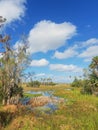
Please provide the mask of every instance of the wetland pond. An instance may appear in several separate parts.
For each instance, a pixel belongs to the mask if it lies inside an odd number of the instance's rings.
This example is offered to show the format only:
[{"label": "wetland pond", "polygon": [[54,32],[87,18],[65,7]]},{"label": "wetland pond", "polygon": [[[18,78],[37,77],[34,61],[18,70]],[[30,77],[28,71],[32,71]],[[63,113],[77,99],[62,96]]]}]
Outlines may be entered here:
[{"label": "wetland pond", "polygon": [[[24,105],[26,105],[28,109],[35,111],[39,111],[44,112],[48,114],[50,114],[54,112],[56,110],[57,110],[60,103],[64,103],[65,101],[64,99],[53,95],[54,91],[27,91],[25,94],[25,95],[29,95],[29,93],[32,97],[27,96],[27,97],[21,99],[20,102]],[[33,96],[34,94],[34,98]]]}]

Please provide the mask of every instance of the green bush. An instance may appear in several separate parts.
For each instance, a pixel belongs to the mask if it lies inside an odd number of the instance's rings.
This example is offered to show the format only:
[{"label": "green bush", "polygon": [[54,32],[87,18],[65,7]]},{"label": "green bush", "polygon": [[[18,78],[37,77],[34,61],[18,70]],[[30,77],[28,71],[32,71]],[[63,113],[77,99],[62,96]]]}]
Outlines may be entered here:
[{"label": "green bush", "polygon": [[92,94],[92,87],[90,85],[90,80],[86,80],[86,79],[82,81],[82,88],[81,93],[84,94]]},{"label": "green bush", "polygon": [[82,85],[82,80],[75,78],[73,82],[71,84],[72,87],[81,87]]}]

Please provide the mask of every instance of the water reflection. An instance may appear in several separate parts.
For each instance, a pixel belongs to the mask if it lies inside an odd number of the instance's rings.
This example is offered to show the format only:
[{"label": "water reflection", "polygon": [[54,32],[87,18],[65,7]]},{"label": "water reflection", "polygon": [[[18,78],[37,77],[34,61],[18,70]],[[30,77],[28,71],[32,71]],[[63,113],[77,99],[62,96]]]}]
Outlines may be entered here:
[{"label": "water reflection", "polygon": [[53,112],[58,109],[58,105],[60,100],[62,99],[53,95],[54,92],[52,91],[36,91],[38,92],[34,91],[29,91],[26,93],[35,94],[33,95],[37,94],[41,94],[42,96],[42,98],[41,101],[46,100],[44,99],[49,97],[49,102],[47,102],[42,106],[35,106],[37,107],[33,106],[32,108],[32,104],[29,104],[30,99],[31,100],[35,100],[35,98],[37,103],[37,101],[40,102],[39,98],[40,99],[39,97],[41,97],[41,96],[36,97],[32,98],[24,98],[20,100],[23,105],[27,105],[28,107],[28,109],[30,109],[34,111],[35,110],[39,110],[48,114],[52,113]]}]

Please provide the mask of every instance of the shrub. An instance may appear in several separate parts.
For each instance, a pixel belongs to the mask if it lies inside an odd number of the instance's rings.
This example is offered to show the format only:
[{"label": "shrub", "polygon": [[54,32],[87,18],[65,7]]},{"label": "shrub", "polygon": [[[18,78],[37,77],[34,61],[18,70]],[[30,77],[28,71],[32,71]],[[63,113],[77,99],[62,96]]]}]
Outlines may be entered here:
[{"label": "shrub", "polygon": [[82,80],[75,78],[73,82],[71,84],[72,87],[81,87],[82,83]]}]

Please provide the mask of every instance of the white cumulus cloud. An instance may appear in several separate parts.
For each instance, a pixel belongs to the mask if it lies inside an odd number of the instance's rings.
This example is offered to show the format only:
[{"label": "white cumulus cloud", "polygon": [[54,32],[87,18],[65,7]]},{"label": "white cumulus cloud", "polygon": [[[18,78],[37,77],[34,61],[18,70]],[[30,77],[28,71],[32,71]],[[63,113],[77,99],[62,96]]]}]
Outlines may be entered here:
[{"label": "white cumulus cloud", "polygon": [[23,17],[24,16],[26,8],[25,6],[26,0],[0,0],[0,16],[2,16],[7,19],[6,23],[10,23],[16,20],[20,20],[22,16]]},{"label": "white cumulus cloud", "polygon": [[85,46],[89,45],[98,44],[98,39],[96,38],[93,38],[89,39],[87,41],[83,42],[84,47]]},{"label": "white cumulus cloud", "polygon": [[43,58],[44,59],[36,60],[32,60],[30,66],[40,67],[43,66],[47,66],[49,64],[49,60],[48,62],[47,60]]},{"label": "white cumulus cloud", "polygon": [[74,47],[70,48],[69,48],[63,52],[56,51],[54,54],[53,58],[61,59],[65,59],[73,57],[77,55],[78,53],[75,49]]},{"label": "white cumulus cloud", "polygon": [[79,48],[87,47],[95,45],[98,45],[98,38],[91,38],[85,41],[76,42],[76,44],[77,44]]},{"label": "white cumulus cloud", "polygon": [[50,64],[50,70],[60,71],[65,72],[82,72],[82,68],[81,68],[77,66],[72,64],[68,65],[60,64]]},{"label": "white cumulus cloud", "polygon": [[88,61],[92,59],[92,57],[97,56],[98,56],[98,45],[94,45],[96,46],[91,46],[89,47],[84,51],[80,54],[79,53],[79,57],[84,58],[85,58],[85,61]]},{"label": "white cumulus cloud", "polygon": [[31,29],[31,30],[28,37],[29,45],[29,50],[31,53],[38,52],[46,52],[50,50],[54,50],[60,47],[65,44],[68,39],[72,38],[72,36],[76,34],[76,26],[75,26],[72,24],[68,22],[61,23],[57,24],[57,23],[50,21],[44,20],[39,22]]}]

